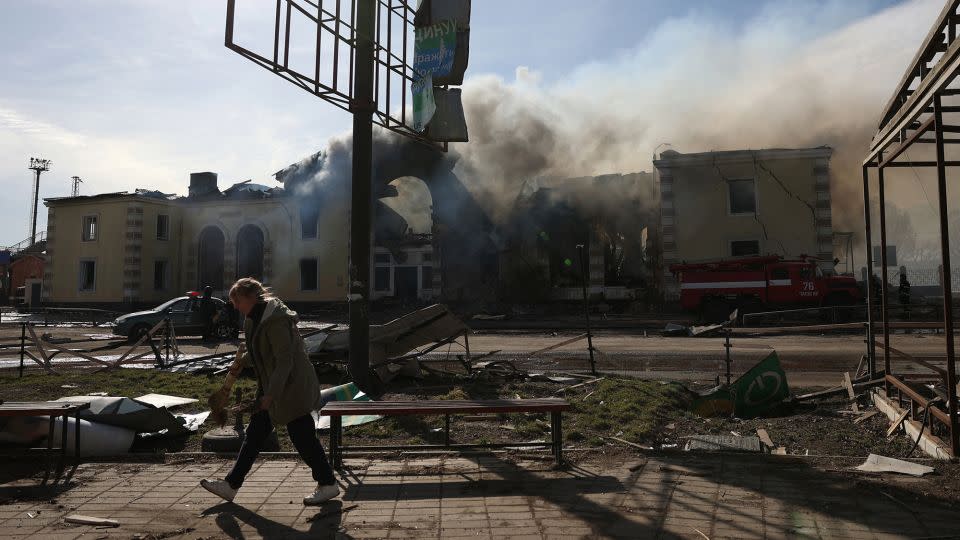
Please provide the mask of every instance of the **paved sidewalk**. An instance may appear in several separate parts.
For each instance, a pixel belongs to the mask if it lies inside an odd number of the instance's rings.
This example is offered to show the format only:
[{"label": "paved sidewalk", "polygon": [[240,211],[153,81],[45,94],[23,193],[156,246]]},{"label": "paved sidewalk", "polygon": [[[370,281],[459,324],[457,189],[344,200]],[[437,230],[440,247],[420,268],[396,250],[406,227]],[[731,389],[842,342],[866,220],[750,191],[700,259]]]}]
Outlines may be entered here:
[{"label": "paved sidewalk", "polygon": [[[960,536],[960,510],[942,501],[918,501],[900,492],[885,478],[814,469],[808,461],[752,456],[674,454],[653,456],[614,466],[588,464],[557,472],[541,461],[516,462],[494,455],[408,460],[347,460],[349,470],[342,476],[343,498],[320,507],[303,507],[300,498],[314,488],[307,469],[295,460],[261,460],[233,503],[224,503],[198,486],[200,477],[222,477],[231,463],[220,460],[154,464],[88,464],[80,467],[70,488],[58,493],[30,487],[29,478],[0,485],[0,518],[0,538],[74,539],[151,538],[586,538],[907,538]],[[62,517],[72,513],[115,519],[122,525],[111,529],[65,524]],[[906,480],[929,483],[930,493],[936,491],[936,477]]]}]

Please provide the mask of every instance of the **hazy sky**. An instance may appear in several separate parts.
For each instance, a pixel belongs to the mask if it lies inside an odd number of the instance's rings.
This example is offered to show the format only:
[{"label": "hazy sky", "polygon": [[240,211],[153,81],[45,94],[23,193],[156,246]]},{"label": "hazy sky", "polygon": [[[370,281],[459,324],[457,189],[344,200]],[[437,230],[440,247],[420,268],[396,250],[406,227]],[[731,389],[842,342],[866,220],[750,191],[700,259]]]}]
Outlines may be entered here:
[{"label": "hazy sky", "polygon": [[[350,128],[350,116],[251,63],[223,47],[225,0],[26,0],[4,3],[0,29],[0,181],[5,196],[0,197],[0,247],[27,238],[31,183],[28,158],[38,156],[53,160],[52,169],[41,178],[41,198],[69,195],[71,175],[83,177],[82,194],[148,188],[185,194],[190,171],[218,171],[221,187],[248,178],[270,184],[270,173],[323,147],[327,138]],[[773,28],[789,37],[770,46],[801,47],[899,3],[893,0],[597,0],[590,2],[567,0],[477,0],[473,4],[469,77],[493,75],[512,82],[521,66],[537,74],[537,85],[562,85],[571,72],[589,73],[592,66],[615,62],[641,48],[665,66],[671,65],[670,49],[652,49],[646,38],[665,26],[691,20],[708,21],[732,34],[773,14],[787,14]],[[915,26],[924,29],[934,21],[942,1],[914,0],[932,6]],[[273,5],[266,0],[237,0],[255,10]],[[247,31],[272,33],[272,21],[264,20]],[[802,18],[806,23],[795,28],[788,16]],[[874,82],[892,91],[895,80]],[[41,206],[40,229],[45,225],[46,209]]]}]

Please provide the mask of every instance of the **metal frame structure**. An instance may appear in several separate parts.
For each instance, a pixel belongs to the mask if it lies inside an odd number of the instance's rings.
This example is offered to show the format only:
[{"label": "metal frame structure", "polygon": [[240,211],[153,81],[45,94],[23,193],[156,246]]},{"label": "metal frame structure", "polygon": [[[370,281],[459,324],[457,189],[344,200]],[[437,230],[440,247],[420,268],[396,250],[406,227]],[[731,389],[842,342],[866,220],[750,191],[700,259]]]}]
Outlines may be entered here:
[{"label": "metal frame structure", "polygon": [[[870,203],[870,169],[876,169],[878,185],[882,295],[880,301],[885,388],[888,395],[895,392],[898,399],[905,395],[911,399],[911,413],[916,420],[919,407],[927,410],[931,428],[938,424],[948,431],[952,455],[960,458],[960,422],[957,415],[957,382],[954,320],[948,218],[947,168],[960,167],[960,160],[947,160],[945,146],[960,144],[960,138],[946,138],[946,134],[960,133],[960,102],[944,105],[944,99],[960,97],[960,44],[957,27],[960,22],[960,0],[947,0],[943,9],[882,112],[881,120],[863,164],[864,219],[866,240],[868,307],[867,342],[871,376],[878,375],[876,353],[874,310],[877,299],[872,285],[874,281]],[[884,171],[890,167],[935,167],[937,175],[941,257],[942,263],[943,329],[946,340],[946,371],[936,374],[947,386],[947,411],[938,408],[934,402],[910,390],[906,378],[891,373],[890,358],[890,328],[887,287],[888,280],[885,184]],[[915,145],[934,145],[936,160],[915,161],[909,158],[908,151]],[[907,153],[907,160],[899,159]]]},{"label": "metal frame structure", "polygon": [[[355,68],[358,40],[358,0],[276,0],[272,51],[257,52],[234,41],[236,0],[227,0],[225,46],[306,91],[346,111],[354,112],[358,98]],[[374,53],[374,106],[373,123],[443,151],[448,149],[447,143],[438,143],[412,128],[411,98],[408,93],[415,74],[413,67],[413,40],[416,9],[409,0],[373,0],[375,4]],[[313,73],[307,74],[291,65],[291,39],[296,16],[304,18],[316,26],[315,47],[313,53]],[[359,0],[361,10],[365,2]]]}]

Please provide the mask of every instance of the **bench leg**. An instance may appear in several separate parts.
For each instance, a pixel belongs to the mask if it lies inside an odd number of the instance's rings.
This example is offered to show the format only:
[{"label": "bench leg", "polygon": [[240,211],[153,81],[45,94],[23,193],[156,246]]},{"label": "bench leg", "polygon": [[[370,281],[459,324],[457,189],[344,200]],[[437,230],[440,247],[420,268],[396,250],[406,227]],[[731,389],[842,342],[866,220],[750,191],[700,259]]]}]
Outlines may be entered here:
[{"label": "bench leg", "polygon": [[330,429],[330,450],[332,465],[334,469],[338,470],[342,469],[342,458],[340,446],[341,445],[342,425],[342,416],[331,416]]},{"label": "bench leg", "polygon": [[553,451],[557,467],[563,467],[562,444],[562,430],[561,413],[558,411],[553,411],[551,415]]},{"label": "bench leg", "polygon": [[45,459],[45,474],[41,485],[46,485],[50,477],[52,461],[52,448],[55,424],[55,416],[51,415],[49,418],[49,424],[47,442],[47,449]]},{"label": "bench leg", "polygon": [[445,445],[449,447],[451,443],[450,438],[450,415],[446,413],[445,418]]}]

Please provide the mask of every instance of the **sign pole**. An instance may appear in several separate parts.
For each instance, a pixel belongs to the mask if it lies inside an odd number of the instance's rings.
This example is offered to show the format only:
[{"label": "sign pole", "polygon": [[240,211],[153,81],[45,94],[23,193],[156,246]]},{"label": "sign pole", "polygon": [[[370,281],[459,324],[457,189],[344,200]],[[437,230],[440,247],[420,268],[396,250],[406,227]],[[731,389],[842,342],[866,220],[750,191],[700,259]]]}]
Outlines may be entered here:
[{"label": "sign pole", "polygon": [[351,106],[353,117],[351,231],[349,304],[350,337],[349,370],[355,383],[361,390],[370,393],[369,370],[369,317],[371,222],[372,207],[371,194],[372,172],[372,117],[374,109],[373,80],[374,62],[373,37],[375,18],[375,0],[359,0],[357,4],[355,64],[354,97]]}]

